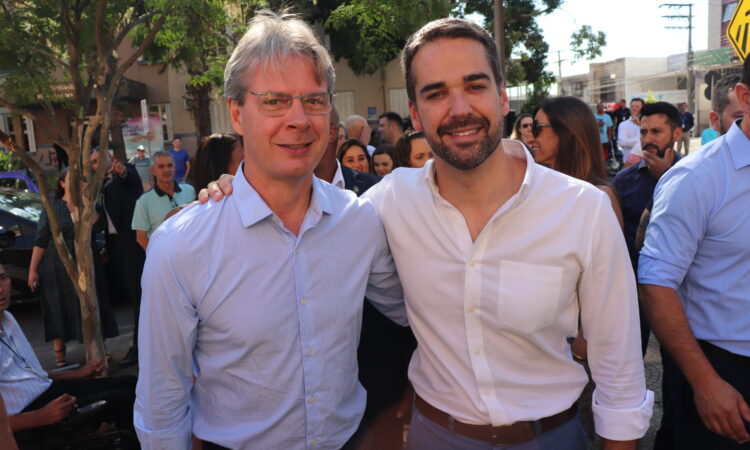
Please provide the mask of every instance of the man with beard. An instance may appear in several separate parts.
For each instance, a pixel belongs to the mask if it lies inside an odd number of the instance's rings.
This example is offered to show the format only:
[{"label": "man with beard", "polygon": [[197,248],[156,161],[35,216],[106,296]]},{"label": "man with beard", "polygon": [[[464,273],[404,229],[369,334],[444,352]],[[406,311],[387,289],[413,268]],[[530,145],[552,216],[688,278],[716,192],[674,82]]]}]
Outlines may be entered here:
[{"label": "man with beard", "polygon": [[[747,202],[750,197],[750,59],[745,59],[742,80],[734,89],[743,115],[725,134],[675,165],[659,182],[655,191],[652,218],[638,265],[638,274],[644,306],[656,335],[665,350],[663,355],[664,371],[664,418],[656,443],[660,449],[750,449],[748,426],[750,419],[750,314],[750,209]],[[662,442],[660,438],[666,425],[671,432],[672,442]]]},{"label": "man with beard", "polygon": [[[638,260],[638,250],[636,246],[636,235],[643,213],[651,203],[654,190],[659,179],[680,157],[672,148],[682,134],[679,121],[679,111],[671,104],[664,101],[645,105],[642,110],[640,123],[641,129],[640,145],[643,153],[643,160],[617,174],[613,182],[620,199],[623,214],[624,226],[623,230],[634,273],[637,270]],[[650,331],[644,313],[640,312],[641,328],[641,351],[645,355]]]},{"label": "man with beard", "polygon": [[427,138],[436,156],[421,169],[398,169],[364,194],[375,206],[384,225],[407,300],[407,313],[419,346],[412,357],[408,376],[416,392],[407,449],[488,449],[500,446],[543,449],[585,449],[587,445],[575,403],[589,380],[584,368],[574,361],[566,338],[577,335],[579,315],[588,340],[589,363],[596,385],[592,400],[597,433],[604,438],[604,449],[633,448],[648,429],[654,394],[647,390],[640,356],[635,285],[618,224],[606,195],[593,186],[538,165],[520,142],[501,139],[503,117],[509,110],[497,49],[491,36],[483,28],[462,19],[441,19],[427,24],[407,41],[402,57],[412,122]]}]

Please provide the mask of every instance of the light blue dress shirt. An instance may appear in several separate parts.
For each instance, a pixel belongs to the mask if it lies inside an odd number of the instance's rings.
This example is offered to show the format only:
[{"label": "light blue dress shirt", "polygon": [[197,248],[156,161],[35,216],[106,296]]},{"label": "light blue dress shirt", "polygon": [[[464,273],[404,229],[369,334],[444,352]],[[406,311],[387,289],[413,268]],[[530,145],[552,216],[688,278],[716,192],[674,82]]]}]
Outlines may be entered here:
[{"label": "light blue dress shirt", "polygon": [[676,290],[683,305],[689,324],[696,338],[710,342],[733,353],[750,356],[750,141],[736,122],[727,134],[707,144],[701,151],[690,154],[662,176],[655,190],[651,219],[639,260],[638,275],[640,283],[668,287]]},{"label": "light blue dress shirt", "polygon": [[340,448],[356,430],[364,410],[366,395],[357,378],[357,352],[364,295],[384,313],[402,325],[407,324],[403,295],[382,225],[371,203],[314,177],[311,202],[297,237],[287,229],[242,175],[242,167],[233,181],[233,194],[222,201],[191,206],[161,226],[151,237],[142,282],[143,290],[139,338],[140,371],[135,409],[135,426],[144,449],[189,449],[191,431],[199,438],[231,448],[283,449]]},{"label": "light blue dress shirt", "polygon": [[10,312],[4,310],[0,315],[0,391],[8,413],[13,414],[19,413],[50,387],[52,382],[41,366],[29,342],[18,323]]}]

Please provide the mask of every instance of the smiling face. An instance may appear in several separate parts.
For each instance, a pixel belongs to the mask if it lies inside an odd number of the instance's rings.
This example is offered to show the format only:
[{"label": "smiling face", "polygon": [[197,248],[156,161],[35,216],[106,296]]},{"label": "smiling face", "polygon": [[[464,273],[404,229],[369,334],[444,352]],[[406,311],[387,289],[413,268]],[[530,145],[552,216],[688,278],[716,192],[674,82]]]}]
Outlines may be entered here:
[{"label": "smiling face", "polygon": [[393,161],[390,155],[386,153],[381,153],[373,156],[373,166],[374,170],[377,175],[382,177],[390,173],[393,169]]},{"label": "smiling face", "polygon": [[345,166],[361,172],[369,172],[369,165],[367,157],[363,148],[357,145],[353,145],[346,149],[346,150],[342,156],[341,163]]},{"label": "smiling face", "polygon": [[508,111],[507,96],[495,81],[482,44],[470,38],[439,38],[422,46],[412,60],[411,67],[415,81],[415,100],[409,102],[411,118],[417,130],[423,130],[431,148],[440,159],[459,170],[471,170],[482,164],[500,145],[502,134],[502,118]]},{"label": "smiling face", "polygon": [[519,125],[520,129],[520,136],[522,141],[528,145],[533,138],[532,131],[533,117],[524,117]]},{"label": "smiling face", "polygon": [[[329,135],[329,114],[305,114],[300,99],[294,99],[290,108],[282,115],[273,117],[266,115],[259,110],[259,97],[246,92],[243,105],[232,99],[228,100],[231,121],[234,131],[244,137],[244,173],[247,179],[262,182],[311,178],[313,170],[320,160],[328,143]],[[297,56],[290,56],[278,67],[260,67],[246,76],[246,90],[259,93],[274,92],[296,95],[328,91],[325,82],[317,79],[313,63],[309,59]]]}]

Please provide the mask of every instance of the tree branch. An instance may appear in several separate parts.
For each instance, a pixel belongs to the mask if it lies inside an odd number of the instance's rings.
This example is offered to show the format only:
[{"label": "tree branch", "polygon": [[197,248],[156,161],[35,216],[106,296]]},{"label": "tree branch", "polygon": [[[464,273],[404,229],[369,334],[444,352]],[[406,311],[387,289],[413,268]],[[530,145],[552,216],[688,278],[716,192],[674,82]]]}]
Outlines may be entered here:
[{"label": "tree branch", "polygon": [[1,105],[7,108],[11,111],[20,115],[28,118],[33,121],[37,120],[35,115],[29,111],[25,109],[20,108],[12,104],[2,97],[0,97],[0,105]]},{"label": "tree branch", "polygon": [[34,174],[39,182],[38,186],[40,190],[40,199],[47,213],[55,247],[66,271],[71,280],[77,280],[77,272],[76,267],[73,262],[73,258],[69,250],[65,245],[62,236],[59,220],[51,202],[47,186],[45,182],[42,170],[38,163],[24,151],[18,149],[7,134],[0,130],[0,142],[18,156],[21,160]]}]

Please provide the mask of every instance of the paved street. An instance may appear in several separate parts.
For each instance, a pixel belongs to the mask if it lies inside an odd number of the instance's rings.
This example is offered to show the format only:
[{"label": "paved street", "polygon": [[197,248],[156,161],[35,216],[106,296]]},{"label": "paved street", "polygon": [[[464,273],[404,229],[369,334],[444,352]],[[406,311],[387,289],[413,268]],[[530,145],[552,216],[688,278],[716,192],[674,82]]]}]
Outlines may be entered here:
[{"label": "paved street", "polygon": [[[14,305],[11,310],[29,338],[44,368],[50,370],[54,368],[54,356],[51,343],[45,343],[43,337],[43,327],[38,303],[21,305]],[[639,449],[652,449],[654,435],[662,414],[661,391],[661,364],[658,343],[652,336],[645,360],[645,371],[648,388],[655,392],[656,401],[650,429],[645,437],[639,444]],[[106,341],[107,349],[113,356],[109,371],[109,375],[137,375],[137,367],[132,367],[125,369],[119,369],[117,362],[124,357],[129,347],[132,338],[133,324],[132,310],[127,304],[115,305],[115,311],[120,332],[120,336]],[[597,449],[602,447],[595,437],[592,426],[590,407],[582,406],[584,425],[590,438],[590,449]],[[70,342],[68,344],[67,358],[70,363],[84,363],[83,345]]]}]

